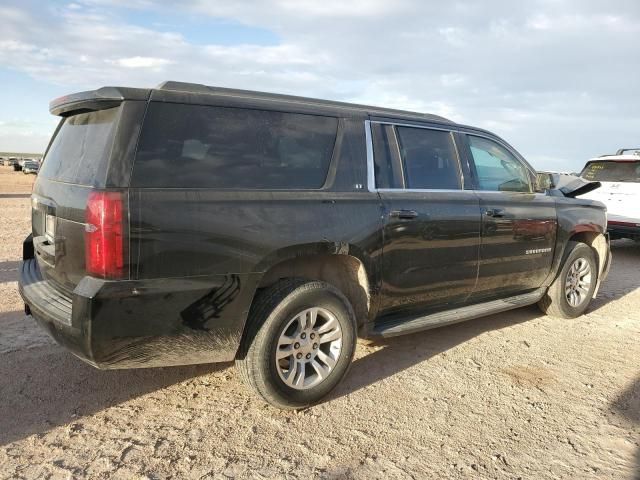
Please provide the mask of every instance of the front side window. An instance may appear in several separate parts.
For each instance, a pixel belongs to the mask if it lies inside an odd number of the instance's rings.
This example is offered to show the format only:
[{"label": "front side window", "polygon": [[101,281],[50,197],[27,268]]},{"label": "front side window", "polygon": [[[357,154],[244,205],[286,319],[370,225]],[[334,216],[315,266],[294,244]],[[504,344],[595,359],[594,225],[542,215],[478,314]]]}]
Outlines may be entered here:
[{"label": "front side window", "polygon": [[405,177],[405,184],[407,189],[460,189],[460,171],[458,165],[458,160],[452,137],[450,132],[409,127],[396,127],[398,137],[399,149]]},{"label": "front side window", "polygon": [[485,138],[469,135],[469,143],[478,179],[478,190],[514,192],[531,192],[530,178],[527,170],[524,165],[505,148],[496,142]]},{"label": "front side window", "polygon": [[292,113],[234,108],[152,102],[146,116],[133,171],[132,186],[142,187],[241,189],[320,189],[325,183],[336,139],[338,118]]}]

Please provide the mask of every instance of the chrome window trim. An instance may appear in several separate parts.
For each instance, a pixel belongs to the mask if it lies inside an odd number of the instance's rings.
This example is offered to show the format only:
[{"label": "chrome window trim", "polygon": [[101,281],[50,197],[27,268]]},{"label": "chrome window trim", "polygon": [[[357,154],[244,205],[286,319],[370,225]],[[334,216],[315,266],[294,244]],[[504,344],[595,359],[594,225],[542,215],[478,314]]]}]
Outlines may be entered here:
[{"label": "chrome window trim", "polygon": [[454,128],[436,127],[427,126],[414,124],[400,123],[388,121],[381,121],[376,120],[368,122],[385,125],[390,125],[404,127],[411,127],[432,130],[436,130],[450,132],[456,132],[460,130]]},{"label": "chrome window trim", "polygon": [[[366,146],[367,168],[367,183],[369,192],[409,192],[426,193],[433,192],[446,193],[475,192],[471,190],[464,189],[464,173],[460,162],[462,161],[458,147],[453,134],[461,132],[458,129],[434,127],[386,121],[377,121],[365,120],[365,134]],[[395,127],[409,127],[448,132],[450,134],[458,160],[458,168],[460,175],[460,189],[422,189],[400,188],[376,188],[375,184],[373,143],[371,125],[373,123],[383,125],[391,125]],[[399,149],[399,143],[396,137],[396,145]]]},{"label": "chrome window trim", "polygon": [[374,164],[372,139],[371,124],[371,120],[365,120],[365,131],[366,147],[367,169],[367,186],[369,192],[375,192]]},{"label": "chrome window trim", "polygon": [[546,196],[544,193],[532,191],[530,192],[505,191],[487,190],[483,190],[473,189],[475,190],[470,190],[479,194],[482,193],[497,193],[507,195],[539,195]]},{"label": "chrome window trim", "polygon": [[459,189],[409,189],[395,188],[397,189],[389,188],[381,188],[376,190],[378,192],[387,192],[385,193],[394,192],[398,192],[431,193],[472,193],[476,192],[475,190]]}]

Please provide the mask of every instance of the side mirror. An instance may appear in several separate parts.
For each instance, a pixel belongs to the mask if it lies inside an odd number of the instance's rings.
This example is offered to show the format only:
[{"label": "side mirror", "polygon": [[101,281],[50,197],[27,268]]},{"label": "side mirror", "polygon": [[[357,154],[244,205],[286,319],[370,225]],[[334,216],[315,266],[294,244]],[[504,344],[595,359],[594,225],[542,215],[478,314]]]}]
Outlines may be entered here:
[{"label": "side mirror", "polygon": [[544,192],[545,191],[554,189],[556,186],[553,174],[545,172],[538,172],[536,177],[536,181],[537,185],[536,191]]}]

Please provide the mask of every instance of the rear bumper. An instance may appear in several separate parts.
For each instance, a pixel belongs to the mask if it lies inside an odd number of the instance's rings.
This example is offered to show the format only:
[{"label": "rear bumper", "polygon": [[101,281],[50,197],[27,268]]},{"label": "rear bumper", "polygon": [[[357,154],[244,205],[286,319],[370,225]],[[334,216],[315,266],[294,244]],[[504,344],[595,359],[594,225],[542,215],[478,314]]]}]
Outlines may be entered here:
[{"label": "rear bumper", "polygon": [[63,345],[73,353],[87,361],[91,362],[84,336],[78,327],[72,327],[72,299],[52,288],[42,280],[35,258],[22,262],[19,284],[19,292],[25,302],[25,313],[32,315],[39,325],[44,329],[59,343]]},{"label": "rear bumper", "polygon": [[20,293],[30,314],[59,343],[85,361],[101,369],[167,366],[230,361],[235,358],[255,287],[253,276],[223,275],[193,279],[171,279],[136,281],[107,281],[89,277],[84,278],[69,296],[59,292],[41,277],[36,258],[23,260],[19,284]]}]

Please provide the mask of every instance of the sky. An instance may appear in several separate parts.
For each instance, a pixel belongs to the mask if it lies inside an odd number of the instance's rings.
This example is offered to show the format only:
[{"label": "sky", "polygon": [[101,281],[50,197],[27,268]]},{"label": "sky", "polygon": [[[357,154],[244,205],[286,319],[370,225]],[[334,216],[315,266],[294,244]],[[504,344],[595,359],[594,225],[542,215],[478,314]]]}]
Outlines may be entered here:
[{"label": "sky", "polygon": [[95,0],[57,1],[1,0],[0,15],[0,151],[42,152],[58,120],[48,112],[48,102],[61,95],[108,85],[152,87],[168,79],[211,85],[308,96],[439,114],[457,122],[487,128],[507,140],[538,169],[579,171],[587,159],[625,147],[640,147],[640,0],[528,0],[450,1],[402,0],[307,0],[246,1],[186,0],[178,2],[155,2],[151,0]]}]

